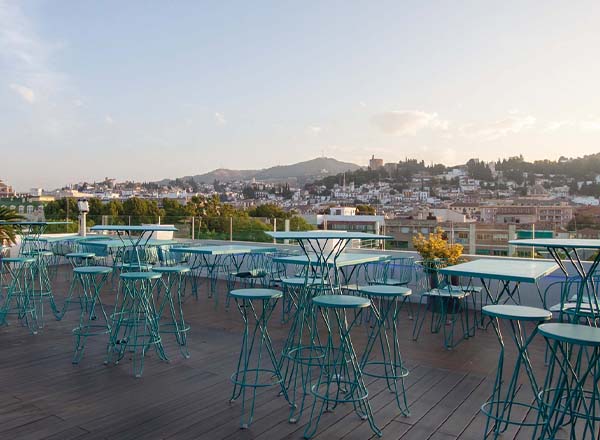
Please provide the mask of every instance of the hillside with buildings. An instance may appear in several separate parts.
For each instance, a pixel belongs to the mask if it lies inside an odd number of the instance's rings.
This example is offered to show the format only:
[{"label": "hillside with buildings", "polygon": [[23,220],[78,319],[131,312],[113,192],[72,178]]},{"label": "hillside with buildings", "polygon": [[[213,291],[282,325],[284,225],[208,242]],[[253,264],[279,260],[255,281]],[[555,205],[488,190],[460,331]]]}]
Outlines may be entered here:
[{"label": "hillside with buildings", "polygon": [[[592,237],[600,237],[600,154],[579,158],[527,162],[521,157],[513,157],[492,162],[485,162],[474,159],[460,165],[429,164],[413,159],[390,162],[374,157],[363,167],[326,158],[254,171],[214,172],[201,179],[197,176],[157,182],[121,182],[108,178],[100,182],[83,182],[48,191],[40,188],[32,189],[28,194],[16,194],[9,184],[0,182],[0,204],[7,205],[32,218],[38,219],[44,216],[43,206],[50,201],[63,198],[94,198],[104,204],[136,198],[156,201],[157,208],[176,202],[185,207],[194,197],[209,199],[216,197],[223,206],[231,206],[239,213],[265,204],[302,216],[310,223],[321,228],[386,232],[394,237],[389,246],[410,250],[412,237],[417,232],[427,233],[439,225],[449,232],[449,239],[464,245],[468,253],[507,255],[517,252],[506,244],[510,238],[530,235]],[[129,215],[126,210],[120,209],[118,215]]]}]

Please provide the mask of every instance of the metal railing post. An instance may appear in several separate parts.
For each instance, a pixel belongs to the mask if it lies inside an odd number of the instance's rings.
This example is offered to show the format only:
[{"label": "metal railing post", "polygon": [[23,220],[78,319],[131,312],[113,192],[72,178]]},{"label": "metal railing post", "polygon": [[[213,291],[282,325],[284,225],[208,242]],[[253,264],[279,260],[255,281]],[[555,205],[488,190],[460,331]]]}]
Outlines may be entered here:
[{"label": "metal railing post", "polygon": [[229,241],[233,241],[233,217],[230,217],[229,234]]},{"label": "metal railing post", "polygon": [[[285,219],[284,224],[284,228],[285,232],[289,232],[290,230],[290,219]],[[289,245],[289,240],[285,239],[284,242],[285,245]],[[275,242],[277,240],[274,240],[274,244]]]}]

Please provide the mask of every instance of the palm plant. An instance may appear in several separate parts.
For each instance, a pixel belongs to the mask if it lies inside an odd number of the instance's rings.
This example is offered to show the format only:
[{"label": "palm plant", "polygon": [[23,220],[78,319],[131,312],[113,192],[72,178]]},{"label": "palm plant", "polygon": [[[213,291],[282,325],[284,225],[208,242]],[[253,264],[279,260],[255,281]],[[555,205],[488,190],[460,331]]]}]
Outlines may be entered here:
[{"label": "palm plant", "polygon": [[11,222],[15,221],[22,220],[23,217],[14,210],[9,208],[5,206],[0,206],[0,243],[1,244],[6,241],[10,243],[14,244],[16,240],[16,235],[15,228],[11,225],[5,225],[1,224],[3,222]]}]

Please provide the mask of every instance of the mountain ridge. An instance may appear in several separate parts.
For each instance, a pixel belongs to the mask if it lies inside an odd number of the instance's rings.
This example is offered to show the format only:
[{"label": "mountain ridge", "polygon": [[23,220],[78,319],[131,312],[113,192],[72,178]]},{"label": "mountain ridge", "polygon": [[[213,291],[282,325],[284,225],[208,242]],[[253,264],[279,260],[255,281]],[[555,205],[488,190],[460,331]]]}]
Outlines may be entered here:
[{"label": "mountain ridge", "polygon": [[[222,168],[216,169],[203,174],[191,175],[181,177],[178,179],[187,180],[192,179],[198,183],[211,183],[217,180],[220,182],[229,182],[237,180],[249,180],[253,178],[260,180],[268,180],[295,179],[299,181],[307,181],[312,179],[316,180],[331,175],[335,175],[347,171],[354,171],[363,167],[353,163],[340,161],[334,158],[324,157],[320,157],[309,160],[286,165],[278,165],[266,168],[254,170],[237,170]],[[175,179],[164,179],[158,183],[168,182]]]}]

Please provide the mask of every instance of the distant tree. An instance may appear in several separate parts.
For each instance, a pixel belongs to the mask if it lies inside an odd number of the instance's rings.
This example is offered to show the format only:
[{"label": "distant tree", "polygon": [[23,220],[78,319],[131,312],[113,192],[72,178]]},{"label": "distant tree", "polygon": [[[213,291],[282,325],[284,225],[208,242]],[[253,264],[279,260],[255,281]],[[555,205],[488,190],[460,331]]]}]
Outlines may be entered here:
[{"label": "distant tree", "polygon": [[164,216],[164,211],[159,208],[157,202],[152,200],[147,200],[135,197],[131,197],[123,202],[123,214],[130,217],[131,221],[131,224],[154,223],[158,221],[158,216]]},{"label": "distant tree", "polygon": [[263,204],[249,210],[248,212],[249,216],[253,217],[274,218],[288,218],[292,216],[280,207],[274,204]]},{"label": "distant tree", "polygon": [[67,218],[72,219],[77,217],[79,212],[77,206],[77,200],[74,198],[63,198],[54,201],[48,202],[44,207],[44,214],[47,220],[66,220]]},{"label": "distant tree", "polygon": [[[6,206],[0,206],[0,221],[5,222],[16,222],[24,218],[14,210]],[[0,225],[0,244],[6,241],[9,243],[15,243],[16,237],[16,232],[14,227],[10,225]]]},{"label": "distant tree", "polygon": [[253,186],[249,185],[247,185],[243,187],[242,192],[244,199],[253,199],[255,198],[255,194],[256,192]]},{"label": "distant tree", "polygon": [[376,214],[376,210],[373,206],[362,204],[360,204],[356,206],[358,216],[359,215],[374,215]]},{"label": "distant tree", "polygon": [[493,176],[491,170],[488,165],[482,162],[477,159],[470,159],[467,163],[467,169],[469,174],[473,179],[480,180],[488,182],[493,181]]}]

